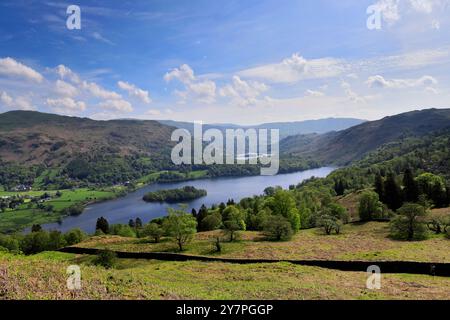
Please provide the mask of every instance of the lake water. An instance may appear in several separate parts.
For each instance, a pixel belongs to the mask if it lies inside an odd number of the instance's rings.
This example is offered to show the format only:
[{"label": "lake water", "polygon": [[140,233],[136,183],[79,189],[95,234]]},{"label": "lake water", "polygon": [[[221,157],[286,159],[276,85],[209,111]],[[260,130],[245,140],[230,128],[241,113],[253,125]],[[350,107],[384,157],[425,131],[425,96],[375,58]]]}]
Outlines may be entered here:
[{"label": "lake water", "polygon": [[89,233],[94,233],[97,219],[102,216],[106,218],[110,224],[116,224],[120,223],[125,224],[131,219],[140,218],[145,223],[155,218],[166,215],[167,207],[177,207],[177,204],[157,203],[148,203],[142,200],[144,194],[148,192],[164,189],[172,189],[190,185],[199,189],[203,189],[207,190],[207,196],[188,202],[189,213],[193,207],[198,210],[202,204],[209,206],[225,202],[229,199],[233,199],[237,202],[243,198],[255,195],[261,195],[266,187],[273,186],[280,186],[287,189],[291,185],[295,185],[302,181],[311,177],[325,177],[335,169],[327,166],[321,168],[292,173],[273,176],[228,177],[172,183],[160,183],[149,185],[120,198],[90,205],[85,210],[82,215],[66,217],[61,223],[54,223],[43,225],[43,228],[49,230],[59,230],[64,232],[74,228],[79,228]]}]

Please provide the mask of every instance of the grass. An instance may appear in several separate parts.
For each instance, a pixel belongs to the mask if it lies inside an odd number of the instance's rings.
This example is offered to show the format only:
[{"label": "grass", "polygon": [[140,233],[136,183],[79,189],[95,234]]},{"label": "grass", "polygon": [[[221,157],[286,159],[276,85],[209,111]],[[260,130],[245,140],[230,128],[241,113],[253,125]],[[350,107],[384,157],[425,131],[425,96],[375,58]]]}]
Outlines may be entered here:
[{"label": "grass", "polygon": [[[419,275],[403,275],[383,274],[381,290],[369,290],[365,287],[367,275],[361,272],[344,272],[313,267],[299,266],[286,263],[241,265],[221,263],[183,262],[168,262],[122,259],[115,268],[107,270],[92,264],[92,257],[58,253],[44,253],[28,257],[0,253],[0,298],[7,299],[252,299],[411,299],[449,299],[450,279]],[[66,287],[66,267],[74,264],[80,265],[81,271],[82,287],[81,291],[69,291]]]},{"label": "grass", "polygon": [[[433,236],[428,240],[417,242],[396,241],[389,238],[389,228],[387,223],[377,222],[345,225],[341,235],[325,236],[320,229],[301,230],[291,241],[283,242],[275,242],[265,241],[263,235],[257,232],[242,232],[240,241],[231,243],[223,241],[223,249],[221,253],[215,253],[213,242],[214,238],[220,231],[198,233],[191,243],[187,245],[184,253],[189,254],[238,258],[269,259],[283,259],[287,260],[302,259],[357,260],[391,260],[437,262],[450,262],[450,240],[442,236]],[[159,243],[155,244],[146,239],[124,238],[113,236],[93,237],[77,246],[81,247],[104,248],[121,251],[142,252],[177,252],[177,245],[168,239],[164,239]]]},{"label": "grass", "polygon": [[[75,204],[80,203],[85,204],[89,202],[105,200],[114,198],[120,190],[120,188],[111,188],[98,191],[85,188],[79,188],[81,189],[69,190],[61,190],[62,196],[58,198],[53,198],[50,200],[45,202],[45,204],[53,206],[53,211],[49,212],[35,208],[28,208],[28,203],[23,204],[14,210],[8,210],[0,214],[0,232],[12,232],[21,230],[34,224],[41,224],[55,222],[62,218],[62,210]],[[46,192],[53,196],[57,191],[37,191],[15,192],[6,192],[0,192],[0,196],[26,195],[36,197],[40,196]]]}]

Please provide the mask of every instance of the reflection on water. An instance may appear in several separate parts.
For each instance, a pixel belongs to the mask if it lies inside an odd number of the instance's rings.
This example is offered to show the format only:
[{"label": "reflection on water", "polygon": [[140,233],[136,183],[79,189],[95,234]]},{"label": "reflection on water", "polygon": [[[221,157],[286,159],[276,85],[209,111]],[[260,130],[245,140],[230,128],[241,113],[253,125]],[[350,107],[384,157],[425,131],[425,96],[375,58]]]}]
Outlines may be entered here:
[{"label": "reflection on water", "polygon": [[63,220],[61,224],[55,223],[44,225],[44,229],[54,229],[64,231],[64,232],[74,228],[79,228],[92,234],[95,230],[96,219],[102,216],[106,218],[110,224],[127,223],[130,219],[134,219],[138,217],[145,223],[155,218],[166,215],[167,207],[176,207],[176,204],[156,203],[147,203],[142,200],[143,195],[148,192],[157,190],[179,188],[187,185],[191,185],[197,188],[207,190],[208,196],[188,202],[189,211],[193,208],[199,209],[202,204],[209,206],[232,199],[236,201],[246,197],[262,194],[265,188],[269,186],[280,186],[287,189],[290,185],[298,183],[313,176],[318,177],[325,177],[335,168],[327,167],[293,173],[271,176],[233,177],[197,180],[184,182],[157,184],[150,185],[129,194],[121,198],[91,205],[87,207],[82,215],[74,217],[68,217]]}]

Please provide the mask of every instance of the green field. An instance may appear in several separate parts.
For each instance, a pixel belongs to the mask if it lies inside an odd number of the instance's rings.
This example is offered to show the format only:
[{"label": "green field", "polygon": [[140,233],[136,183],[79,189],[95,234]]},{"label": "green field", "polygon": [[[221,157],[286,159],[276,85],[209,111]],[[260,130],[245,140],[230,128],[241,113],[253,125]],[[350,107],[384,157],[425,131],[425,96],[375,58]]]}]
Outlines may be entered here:
[{"label": "green field", "polygon": [[[63,215],[60,211],[75,204],[86,204],[86,203],[111,199],[117,196],[123,190],[119,187],[102,190],[104,191],[97,191],[86,188],[71,190],[61,190],[62,195],[58,198],[53,198],[45,202],[45,204],[53,206],[53,210],[49,212],[35,207],[29,208],[29,203],[24,203],[14,210],[8,210],[0,214],[0,232],[10,232],[17,231],[35,224],[40,224],[58,221]],[[26,195],[36,197],[40,196],[46,192],[53,196],[57,191],[38,191],[16,192],[9,192],[1,191],[0,196]]]},{"label": "green field", "polygon": [[[0,253],[0,299],[301,299],[448,299],[449,278],[444,278],[421,275],[411,275],[383,274],[381,290],[366,290],[366,272],[345,272],[314,267],[299,266],[287,263],[242,265],[222,263],[144,261],[140,260],[120,260],[115,268],[107,270],[92,264],[92,257],[58,253],[44,253],[27,257]],[[80,265],[81,271],[82,287],[80,291],[69,291],[66,287],[66,267],[74,264]]]}]

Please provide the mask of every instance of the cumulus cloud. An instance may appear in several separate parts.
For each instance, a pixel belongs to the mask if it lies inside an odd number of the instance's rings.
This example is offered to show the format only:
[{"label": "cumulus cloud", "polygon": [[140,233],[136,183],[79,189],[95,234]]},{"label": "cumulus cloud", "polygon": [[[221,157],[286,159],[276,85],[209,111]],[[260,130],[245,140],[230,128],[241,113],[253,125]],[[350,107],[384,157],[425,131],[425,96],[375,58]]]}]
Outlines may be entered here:
[{"label": "cumulus cloud", "polygon": [[62,80],[60,80],[58,79],[55,84],[55,91],[59,94],[63,96],[69,97],[73,97],[77,95],[78,93],[78,89],[72,85]]},{"label": "cumulus cloud", "polygon": [[12,97],[7,93],[3,91],[3,92],[0,93],[0,103],[4,106],[9,109],[28,110],[33,110],[37,109],[32,105],[30,98],[20,96],[15,98]]},{"label": "cumulus cloud", "polygon": [[380,75],[376,75],[368,78],[366,84],[371,88],[381,88],[400,89],[404,88],[425,87],[430,87],[437,84],[438,82],[434,77],[426,75],[421,77],[417,79],[391,79],[389,80]]},{"label": "cumulus cloud", "polygon": [[98,107],[119,112],[132,112],[133,110],[132,106],[129,102],[122,99],[118,99],[120,100],[107,100],[102,102],[98,104]]},{"label": "cumulus cloud", "polygon": [[384,21],[389,24],[393,24],[400,20],[404,14],[410,11],[429,15],[439,10],[444,8],[446,5],[450,4],[450,0],[379,0],[375,5],[381,13]]},{"label": "cumulus cloud", "polygon": [[279,63],[269,64],[244,70],[239,72],[238,75],[245,78],[252,78],[263,79],[270,82],[279,83],[291,83],[306,79],[315,79],[333,77],[337,76],[346,70],[346,67],[342,60],[331,58],[325,58],[308,60],[296,53],[290,57],[285,59]]},{"label": "cumulus cloud", "polygon": [[182,99],[182,103],[186,102],[187,100],[191,100],[196,101],[202,103],[209,104],[214,102],[216,97],[216,86],[215,82],[208,80],[192,83],[187,84],[184,91],[176,90],[175,94]]},{"label": "cumulus cloud", "polygon": [[179,68],[175,68],[171,70],[171,71],[165,74],[164,79],[167,82],[171,82],[171,81],[176,79],[185,84],[189,83],[195,80],[195,77],[194,72],[190,66],[186,64],[182,64]]},{"label": "cumulus cloud", "polygon": [[103,88],[97,84],[93,82],[82,81],[81,87],[86,90],[95,97],[108,100],[118,100],[122,99],[122,96],[116,92],[107,90]]},{"label": "cumulus cloud", "polygon": [[29,67],[9,57],[0,59],[0,75],[11,77],[16,77],[40,83],[43,81],[43,77],[40,73]]},{"label": "cumulus cloud", "polygon": [[214,102],[216,98],[216,82],[209,80],[200,80],[196,77],[192,68],[186,64],[182,64],[179,68],[175,68],[171,71],[165,74],[164,79],[166,82],[170,82],[174,80],[177,80],[183,84],[185,90],[175,90],[174,94],[180,98],[180,103],[185,103],[189,100],[191,100],[202,103],[209,104]]},{"label": "cumulus cloud", "polygon": [[220,89],[219,93],[221,97],[230,98],[232,103],[239,106],[246,106],[255,104],[257,101],[257,99],[261,94],[269,89],[269,87],[263,83],[255,81],[246,81],[242,80],[239,76],[233,76],[232,83],[227,85]]},{"label": "cumulus cloud", "polygon": [[45,103],[55,111],[61,113],[68,114],[72,114],[81,112],[85,110],[86,109],[86,105],[84,102],[80,101],[76,101],[69,97],[64,97],[66,98],[62,98],[54,99],[48,98]]},{"label": "cumulus cloud", "polygon": [[122,81],[117,82],[118,87],[127,92],[128,92],[129,95],[134,97],[138,99],[147,104],[151,104],[151,98],[150,100],[149,92],[141,89],[132,84]]},{"label": "cumulus cloud", "polygon": [[66,79],[76,84],[80,83],[81,81],[79,76],[69,68],[63,65],[59,65],[55,68],[55,72],[59,75],[61,79]]}]

